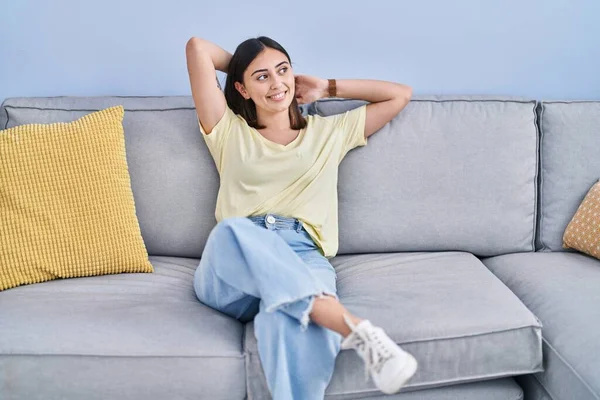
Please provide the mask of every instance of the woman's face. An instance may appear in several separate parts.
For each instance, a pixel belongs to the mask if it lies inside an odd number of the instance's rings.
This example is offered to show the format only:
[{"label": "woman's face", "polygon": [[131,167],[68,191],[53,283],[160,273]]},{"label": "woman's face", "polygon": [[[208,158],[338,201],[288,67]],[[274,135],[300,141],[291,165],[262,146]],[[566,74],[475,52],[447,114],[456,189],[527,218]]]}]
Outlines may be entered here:
[{"label": "woman's face", "polygon": [[244,74],[244,86],[236,81],[235,86],[245,99],[251,98],[258,108],[271,112],[288,111],[295,94],[295,82],[292,68],[285,54],[272,48],[266,47],[249,65]]}]

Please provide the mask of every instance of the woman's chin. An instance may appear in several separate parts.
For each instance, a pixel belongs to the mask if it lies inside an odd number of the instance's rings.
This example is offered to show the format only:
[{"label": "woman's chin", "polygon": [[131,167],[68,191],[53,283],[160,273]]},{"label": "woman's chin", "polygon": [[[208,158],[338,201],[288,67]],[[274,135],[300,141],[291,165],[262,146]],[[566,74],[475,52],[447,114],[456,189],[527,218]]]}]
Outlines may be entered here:
[{"label": "woman's chin", "polygon": [[268,104],[267,103],[266,108],[273,111],[283,111],[288,110],[291,104],[291,103],[286,101],[278,104]]}]

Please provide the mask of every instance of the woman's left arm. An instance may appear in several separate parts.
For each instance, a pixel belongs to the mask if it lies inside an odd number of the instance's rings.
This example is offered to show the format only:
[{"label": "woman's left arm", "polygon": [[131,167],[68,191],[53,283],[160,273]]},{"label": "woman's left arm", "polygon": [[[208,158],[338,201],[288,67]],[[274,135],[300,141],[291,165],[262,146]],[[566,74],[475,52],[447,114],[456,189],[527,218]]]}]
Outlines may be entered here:
[{"label": "woman's left arm", "polygon": [[[411,87],[400,83],[363,79],[341,79],[336,81],[336,96],[351,99],[365,100],[372,104],[367,104],[367,120],[365,124],[365,137],[367,138],[376,132],[389,122],[408,104],[412,95]],[[325,97],[329,97],[329,83],[326,79],[322,79],[315,76],[301,75],[295,75],[296,87],[295,94],[299,104],[306,104]]]},{"label": "woman's left arm", "polygon": [[[367,105],[366,110],[365,138],[367,138],[380,129],[395,117],[410,101],[412,94],[412,87],[403,84],[385,81],[373,80],[347,79],[349,80],[336,80],[336,96],[342,98],[347,98],[364,100],[372,103]],[[322,97],[328,97],[328,81],[324,78],[321,83],[322,87]]]}]

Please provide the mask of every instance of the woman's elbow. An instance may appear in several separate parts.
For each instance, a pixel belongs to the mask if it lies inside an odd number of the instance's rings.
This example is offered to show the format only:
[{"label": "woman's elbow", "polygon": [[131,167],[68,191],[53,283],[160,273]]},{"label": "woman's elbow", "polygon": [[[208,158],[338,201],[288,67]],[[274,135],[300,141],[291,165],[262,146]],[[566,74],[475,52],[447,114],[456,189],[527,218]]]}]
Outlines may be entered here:
[{"label": "woman's elbow", "polygon": [[408,103],[412,97],[413,92],[412,91],[412,87],[411,87],[407,85],[402,85],[402,96]]},{"label": "woman's elbow", "polygon": [[410,86],[398,83],[398,89],[397,93],[394,97],[395,100],[400,102],[404,104],[406,104],[411,101],[412,95],[412,89]]}]

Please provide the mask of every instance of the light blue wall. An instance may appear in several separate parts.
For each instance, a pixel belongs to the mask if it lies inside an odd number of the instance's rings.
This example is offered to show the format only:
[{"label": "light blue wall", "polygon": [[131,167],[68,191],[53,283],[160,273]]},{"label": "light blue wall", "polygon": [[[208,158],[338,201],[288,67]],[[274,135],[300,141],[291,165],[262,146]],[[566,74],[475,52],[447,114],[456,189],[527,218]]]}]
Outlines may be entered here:
[{"label": "light blue wall", "polygon": [[341,0],[268,1],[128,0],[0,0],[0,101],[7,97],[77,95],[190,95],[185,58],[185,43],[192,35],[206,38],[233,52],[238,43],[249,37],[267,35],[280,42],[290,52],[296,73],[339,78],[366,78],[398,81],[412,85],[416,94],[485,94],[522,96],[539,99],[600,99],[600,0],[457,0],[369,1]]}]

